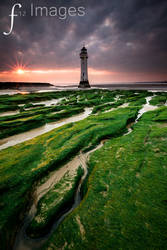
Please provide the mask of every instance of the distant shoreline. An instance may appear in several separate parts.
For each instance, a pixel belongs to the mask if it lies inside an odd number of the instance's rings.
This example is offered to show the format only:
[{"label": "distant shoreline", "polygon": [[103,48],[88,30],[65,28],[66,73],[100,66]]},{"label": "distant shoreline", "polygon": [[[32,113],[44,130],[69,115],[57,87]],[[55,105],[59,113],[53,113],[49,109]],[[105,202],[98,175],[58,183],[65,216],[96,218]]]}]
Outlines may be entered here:
[{"label": "distant shoreline", "polygon": [[0,82],[0,90],[3,89],[17,89],[27,87],[52,87],[53,85],[49,83],[28,82]]}]

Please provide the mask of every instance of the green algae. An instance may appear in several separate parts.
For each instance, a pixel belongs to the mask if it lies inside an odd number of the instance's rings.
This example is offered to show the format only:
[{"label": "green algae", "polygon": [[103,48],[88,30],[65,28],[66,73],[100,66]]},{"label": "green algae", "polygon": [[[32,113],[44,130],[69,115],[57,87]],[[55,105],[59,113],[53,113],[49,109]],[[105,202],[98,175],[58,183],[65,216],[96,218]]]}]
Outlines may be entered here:
[{"label": "green algae", "polygon": [[[62,249],[65,245],[65,249],[156,249],[165,249],[166,245],[167,223],[166,211],[167,207],[167,124],[162,127],[163,122],[155,121],[155,116],[164,111],[158,110],[145,113],[138,123],[134,125],[133,132],[125,136],[108,140],[102,148],[92,154],[89,162],[90,174],[87,183],[84,199],[76,210],[64,220],[58,229],[50,238],[42,249]],[[80,222],[83,228],[81,231]]]},{"label": "green algae", "polygon": [[[0,217],[1,222],[0,233],[2,249],[6,249],[7,239],[11,237],[16,226],[23,217],[19,217],[26,209],[34,187],[42,177],[47,175],[51,171],[59,168],[81,150],[86,151],[94,147],[103,139],[109,139],[102,149],[94,153],[91,158],[89,164],[90,173],[83,192],[84,198],[79,207],[63,221],[56,233],[51,236],[44,249],[50,248],[57,249],[64,246],[68,249],[110,249],[111,245],[113,249],[144,249],[140,241],[146,242],[147,249],[153,248],[163,248],[165,240],[166,229],[162,219],[165,215],[166,203],[165,193],[166,183],[166,109],[163,108],[144,114],[138,123],[133,126],[133,132],[127,136],[122,136],[126,129],[127,124],[134,121],[141,106],[145,102],[145,98],[151,94],[146,91],[139,91],[134,97],[134,91],[92,91],[66,92],[67,101],[63,101],[63,106],[67,106],[64,111],[80,108],[86,107],[94,107],[98,104],[104,106],[119,94],[119,103],[130,103],[129,107],[116,109],[110,112],[95,114],[80,122],[69,124],[26,142],[0,151],[0,173],[1,177],[0,188],[0,206],[1,210]],[[15,99],[17,104],[21,103],[34,101],[36,97],[17,96]],[[38,109],[37,119],[43,115],[42,107]],[[40,95],[37,101],[48,98]],[[160,223],[158,223],[157,210],[160,214],[159,217]],[[98,95],[104,96],[99,102]],[[17,117],[17,119],[29,119],[25,117]],[[57,98],[64,97],[61,92]],[[11,118],[2,122],[14,120]],[[55,98],[55,93],[50,98]],[[157,208],[152,211],[152,206]],[[107,111],[107,107],[101,110]],[[50,117],[50,113],[44,113]],[[148,216],[151,210],[151,217]]]}]

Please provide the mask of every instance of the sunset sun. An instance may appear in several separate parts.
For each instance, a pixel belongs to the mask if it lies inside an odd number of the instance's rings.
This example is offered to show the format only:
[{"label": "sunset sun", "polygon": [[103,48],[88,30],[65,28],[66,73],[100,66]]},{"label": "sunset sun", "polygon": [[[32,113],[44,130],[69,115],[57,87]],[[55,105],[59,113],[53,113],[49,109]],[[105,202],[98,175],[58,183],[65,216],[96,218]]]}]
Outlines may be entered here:
[{"label": "sunset sun", "polygon": [[19,74],[24,74],[24,70],[22,69],[18,69],[17,72]]}]

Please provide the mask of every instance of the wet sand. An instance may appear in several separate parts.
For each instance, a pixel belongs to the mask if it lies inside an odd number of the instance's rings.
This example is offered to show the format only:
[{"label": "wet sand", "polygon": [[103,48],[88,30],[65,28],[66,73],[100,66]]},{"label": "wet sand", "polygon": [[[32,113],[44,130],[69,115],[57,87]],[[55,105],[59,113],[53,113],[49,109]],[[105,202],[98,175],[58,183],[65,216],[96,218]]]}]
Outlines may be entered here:
[{"label": "wet sand", "polygon": [[15,115],[20,113],[21,112],[17,110],[15,111],[9,111],[1,113],[0,112],[0,117],[8,116]]}]

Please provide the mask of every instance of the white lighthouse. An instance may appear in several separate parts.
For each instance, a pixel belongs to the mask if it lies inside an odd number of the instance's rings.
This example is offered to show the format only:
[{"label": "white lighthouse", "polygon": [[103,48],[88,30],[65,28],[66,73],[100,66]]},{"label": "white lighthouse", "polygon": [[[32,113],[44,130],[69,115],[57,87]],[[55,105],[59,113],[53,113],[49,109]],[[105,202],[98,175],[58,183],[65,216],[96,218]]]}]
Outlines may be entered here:
[{"label": "white lighthouse", "polygon": [[89,82],[88,79],[88,65],[87,60],[88,62],[88,57],[87,48],[86,50],[85,45],[81,50],[80,56],[81,62],[81,76],[80,83],[78,87],[81,88],[90,88]]}]

